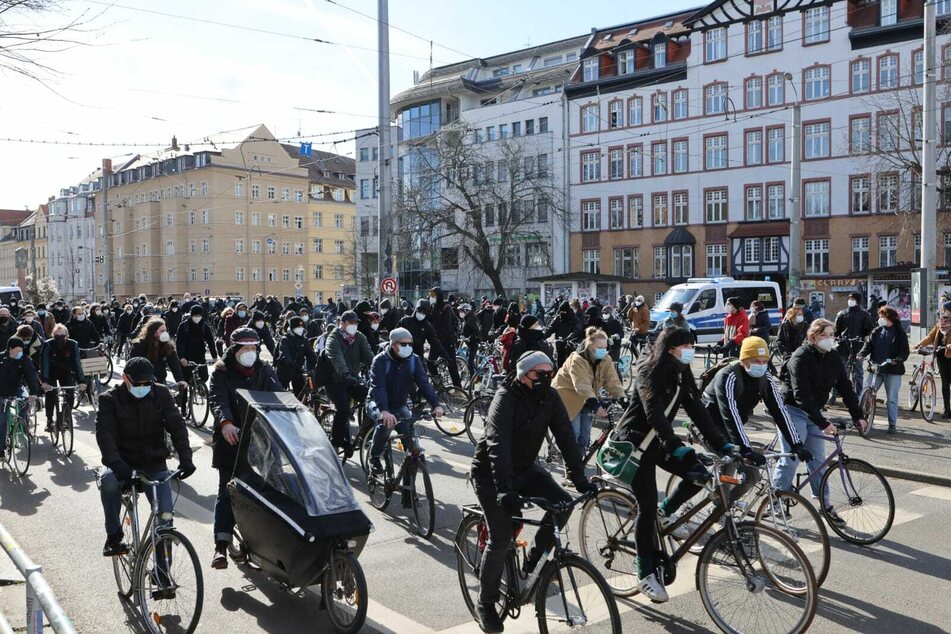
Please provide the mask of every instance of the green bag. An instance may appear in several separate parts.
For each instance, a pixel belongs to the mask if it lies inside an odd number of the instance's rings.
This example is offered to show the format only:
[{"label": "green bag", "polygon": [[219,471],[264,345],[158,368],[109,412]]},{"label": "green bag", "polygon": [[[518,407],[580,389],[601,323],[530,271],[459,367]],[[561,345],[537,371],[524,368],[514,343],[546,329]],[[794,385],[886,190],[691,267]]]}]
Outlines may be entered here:
[{"label": "green bag", "polygon": [[631,484],[638,470],[644,452],[656,436],[656,432],[652,429],[645,437],[639,446],[627,441],[619,441],[614,439],[614,431],[598,452],[596,458],[598,466],[606,473],[612,477],[626,484]]}]

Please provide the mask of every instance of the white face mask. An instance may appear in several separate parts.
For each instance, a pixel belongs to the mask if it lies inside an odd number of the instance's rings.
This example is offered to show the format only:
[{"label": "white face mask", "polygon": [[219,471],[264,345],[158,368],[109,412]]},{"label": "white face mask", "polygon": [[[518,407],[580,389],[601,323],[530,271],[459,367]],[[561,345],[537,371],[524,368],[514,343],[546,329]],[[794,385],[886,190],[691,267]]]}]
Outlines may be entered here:
[{"label": "white face mask", "polygon": [[32,322],[34,318],[32,315],[27,315],[24,319],[25,323],[29,324],[32,323]]},{"label": "white face mask", "polygon": [[241,353],[237,356],[238,363],[245,367],[252,367],[255,363],[257,359],[257,352],[253,351],[249,351]]},{"label": "white face mask", "polygon": [[853,299],[849,299],[847,303],[850,308],[853,307],[855,307],[857,305],[857,301]]},{"label": "white face mask", "polygon": [[357,325],[354,324],[350,324],[345,327],[345,331],[348,335],[352,336],[356,334],[358,330]]},{"label": "white face mask", "polygon": [[301,317],[304,322],[307,323],[310,319],[309,315],[302,315]]},{"label": "white face mask", "polygon": [[80,314],[75,315],[75,319],[78,321],[84,321],[86,316],[82,313],[78,313]]},{"label": "white face mask", "polygon": [[418,321],[422,321],[426,319],[426,315],[425,314],[420,312],[415,312],[415,317]]},{"label": "white face mask", "polygon": [[818,348],[824,352],[828,352],[832,350],[835,346],[835,337],[829,337],[827,338],[818,340],[816,344]]},{"label": "white face mask", "polygon": [[303,327],[297,327],[292,329],[292,331],[295,335],[299,336],[303,335],[304,329]]},{"label": "white face mask", "polygon": [[883,317],[879,317],[877,321],[879,326],[883,327],[887,327],[889,324],[887,320]]},{"label": "white face mask", "polygon": [[796,315],[795,318],[795,323],[800,324],[798,323],[802,323],[804,320],[804,316],[802,315]]},{"label": "white face mask", "polygon": [[428,300],[431,305],[434,305],[436,302],[437,301],[435,297],[429,297]]},{"label": "white face mask", "polygon": [[171,310],[172,313],[176,313],[178,312],[178,308],[176,307],[172,307]]},{"label": "white face mask", "polygon": [[202,318],[201,316],[192,316],[191,319],[193,322],[193,323],[197,324],[201,322]]},{"label": "white face mask", "polygon": [[380,325],[379,323],[371,323],[371,329],[375,331],[376,331],[379,329]]},{"label": "white face mask", "polygon": [[380,311],[381,315],[384,315],[390,310],[386,308],[382,308]]},{"label": "white face mask", "polygon": [[159,336],[159,340],[164,343],[164,342],[168,342],[170,340],[170,336],[168,332],[166,331],[162,332]]},{"label": "white face mask", "polygon": [[530,329],[530,330],[535,331],[542,331],[543,329],[543,327],[539,324],[534,324]]},{"label": "white face mask", "polygon": [[258,329],[263,329],[265,324],[265,322],[263,321],[256,321],[255,323],[255,327]]}]

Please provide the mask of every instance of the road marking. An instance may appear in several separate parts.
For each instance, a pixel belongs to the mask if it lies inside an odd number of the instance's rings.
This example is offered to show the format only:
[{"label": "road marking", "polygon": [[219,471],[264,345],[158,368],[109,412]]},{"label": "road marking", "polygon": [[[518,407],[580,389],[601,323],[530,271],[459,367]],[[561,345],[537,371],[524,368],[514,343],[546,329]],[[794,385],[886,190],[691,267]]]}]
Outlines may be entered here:
[{"label": "road marking", "polygon": [[951,501],[951,488],[939,486],[928,486],[911,492],[912,494],[942,500]]}]

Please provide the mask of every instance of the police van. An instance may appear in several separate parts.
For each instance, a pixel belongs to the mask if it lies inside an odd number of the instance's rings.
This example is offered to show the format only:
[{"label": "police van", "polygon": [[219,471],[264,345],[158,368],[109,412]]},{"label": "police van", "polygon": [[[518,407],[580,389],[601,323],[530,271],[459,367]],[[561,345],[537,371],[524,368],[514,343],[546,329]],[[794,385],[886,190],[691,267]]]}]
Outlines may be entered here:
[{"label": "police van", "polygon": [[768,281],[738,281],[730,277],[717,277],[713,278],[689,278],[686,283],[676,285],[669,289],[652,308],[650,314],[650,329],[654,330],[667,318],[670,304],[679,303],[683,305],[683,314],[696,333],[698,343],[716,343],[723,336],[723,322],[727,312],[725,306],[726,300],[732,297],[739,297],[744,308],[749,310],[751,302],[757,300],[762,301],[768,313],[771,325],[776,329],[780,323],[783,313],[779,283]]},{"label": "police van", "polygon": [[0,304],[9,305],[12,299],[18,302],[22,302],[22,293],[20,288],[16,286],[0,286]]}]

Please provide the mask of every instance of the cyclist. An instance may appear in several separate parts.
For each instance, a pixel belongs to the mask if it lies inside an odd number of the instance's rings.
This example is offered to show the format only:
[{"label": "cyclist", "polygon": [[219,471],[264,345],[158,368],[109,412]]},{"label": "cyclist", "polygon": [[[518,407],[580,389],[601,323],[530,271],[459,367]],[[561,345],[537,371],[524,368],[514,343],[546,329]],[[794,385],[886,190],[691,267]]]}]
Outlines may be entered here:
[{"label": "cyclist", "polygon": [[[553,503],[568,503],[572,498],[538,462],[538,455],[547,432],[551,432],[563,456],[571,480],[579,493],[590,493],[596,488],[584,475],[581,452],[576,442],[565,406],[551,385],[554,364],[543,352],[531,351],[517,359],[515,372],[510,373],[494,396],[489,409],[484,435],[477,444],[470,474],[489,530],[480,576],[480,589],[477,613],[480,627],[485,632],[503,632],[503,626],[495,605],[500,597],[500,586],[506,554],[512,541],[512,518],[520,512],[523,496],[542,497]],[[532,572],[542,556],[555,542],[551,525],[540,528],[524,564],[524,573]],[[560,519],[567,523],[567,515]]]},{"label": "cyclist", "polygon": [[14,336],[18,325],[17,321],[11,314],[10,310],[5,306],[0,306],[0,342],[6,341],[12,336]]},{"label": "cyclist", "polygon": [[628,320],[630,321],[632,330],[631,337],[637,342],[642,342],[646,339],[650,326],[650,311],[643,295],[637,295],[628,308],[627,313]]},{"label": "cyclist", "polygon": [[64,300],[62,298],[58,298],[54,303],[51,311],[56,323],[66,323],[70,318],[70,311],[66,308]]},{"label": "cyclist", "polygon": [[[836,338],[842,339],[838,345],[838,350],[844,361],[848,360],[850,356],[858,354],[873,329],[873,318],[860,304],[861,294],[857,292],[851,292],[847,301],[848,307],[837,314],[834,327]],[[853,363],[853,369],[854,375],[850,378],[853,382],[854,393],[860,393],[864,383],[864,371],[861,363]]]},{"label": "cyclist", "polygon": [[188,387],[183,375],[181,363],[165,323],[161,317],[153,316],[146,321],[140,331],[139,335],[131,346],[130,357],[143,357],[149,360],[152,366],[156,380],[164,385],[170,372],[180,388],[184,389]]},{"label": "cyclist", "polygon": [[940,374],[942,394],[944,407],[943,418],[951,418],[951,347],[948,334],[951,333],[951,300],[942,304],[938,317],[939,321],[931,330],[926,337],[915,345],[915,351],[922,347],[929,346],[940,347],[945,346],[944,350],[935,355],[935,361]]},{"label": "cyclist", "polygon": [[553,349],[551,345],[545,338],[545,334],[543,326],[537,317],[533,315],[525,315],[520,319],[517,331],[517,335],[511,350],[511,357],[516,359],[520,358],[524,353],[531,351],[539,351],[544,353],[550,358],[554,358]]},{"label": "cyclist", "polygon": [[[830,389],[837,388],[856,424],[863,430],[866,424],[851,382],[847,376],[842,357],[834,351],[836,344],[833,322],[819,318],[810,323],[805,343],[793,353],[788,362],[783,389],[783,398],[797,435],[805,445],[805,452],[800,452],[798,457],[806,463],[810,472],[817,470],[822,464],[824,453],[824,441],[822,435],[837,435],[837,428],[825,419],[822,410],[828,401]],[[795,458],[780,458],[773,476],[773,485],[780,489],[790,489],[798,463]],[[817,476],[810,482],[813,494],[828,510],[827,515],[833,523],[845,523],[829,506],[827,500],[820,497],[820,480]],[[781,436],[780,441],[784,453],[793,453],[793,446]]]},{"label": "cyclist", "polygon": [[[389,333],[390,345],[373,359],[370,374],[370,393],[366,410],[373,413],[378,423],[373,435],[369,461],[372,473],[378,475],[383,473],[381,457],[391,430],[395,428],[401,434],[407,431],[404,421],[412,416],[407,404],[413,384],[433,408],[433,416],[440,417],[443,413],[438,398],[427,376],[421,359],[413,354],[412,336],[408,330],[399,327]],[[404,490],[402,497],[403,507],[409,507],[411,501],[408,490]],[[407,485],[409,476],[407,472]]]},{"label": "cyclist", "polygon": [[772,328],[769,315],[764,303],[758,300],[754,300],[751,304],[751,310],[749,315],[750,329],[750,335],[758,337],[764,340],[768,343],[772,333]]},{"label": "cyclist", "polygon": [[109,322],[108,313],[102,306],[94,304],[91,309],[91,314],[89,320],[94,327],[101,341],[105,339],[106,336],[111,336],[112,332]]},{"label": "cyclist", "polygon": [[37,317],[41,324],[44,335],[40,335],[46,338],[51,331],[56,322],[55,319],[47,309],[46,304],[40,302],[36,307]]},{"label": "cyclist", "polygon": [[784,319],[780,325],[779,332],[777,339],[777,347],[785,360],[804,342],[807,327],[805,323],[805,319],[802,308],[794,306],[787,310]]},{"label": "cyclist", "polygon": [[71,338],[76,341],[81,349],[89,349],[95,347],[101,342],[101,338],[96,328],[91,321],[87,319],[87,315],[84,308],[77,306],[72,309],[72,318],[66,324]]},{"label": "cyclist", "polygon": [[45,340],[45,332],[43,324],[36,311],[31,306],[26,306],[21,313],[21,322],[20,326],[27,325],[41,338]]},{"label": "cyclist", "polygon": [[[427,319],[431,308],[429,302],[421,298],[417,303],[415,311],[400,320],[399,327],[406,329],[412,334],[414,353],[421,359],[425,359],[424,352],[424,345],[428,343],[431,355],[436,351],[437,359],[440,353],[443,357],[447,357],[437,336],[432,323]],[[428,370],[431,376],[434,371],[434,364],[428,362]]]},{"label": "cyclist", "polygon": [[731,297],[726,300],[727,315],[724,319],[724,333],[719,343],[725,357],[737,357],[742,341],[750,334],[750,322],[749,317],[739,297]]},{"label": "cyclist", "polygon": [[614,308],[610,305],[605,305],[602,311],[603,329],[609,338],[609,353],[613,361],[617,362],[620,358],[621,343],[624,333],[624,327],[620,321],[616,318]]},{"label": "cyclist", "polygon": [[335,410],[330,443],[337,449],[343,449],[346,458],[352,456],[353,449],[350,431],[350,422],[352,415],[350,401],[364,402],[367,395],[367,388],[360,380],[360,375],[368,371],[374,357],[366,339],[357,329],[358,318],[355,312],[348,310],[341,315],[339,327],[334,329],[327,338],[325,352],[321,355],[324,360],[324,371],[318,370],[318,383],[325,385],[328,397],[334,405]]},{"label": "cyclist", "polygon": [[40,356],[44,340],[34,329],[30,324],[24,323],[19,326],[15,336],[24,342],[24,354],[32,360],[35,369],[39,368]]},{"label": "cyclist", "polygon": [[[23,340],[15,336],[8,339],[6,354],[0,354],[0,399],[10,399],[20,396],[22,388],[26,387],[31,395],[38,396],[42,393],[36,369],[30,357],[25,353],[26,345]],[[0,425],[0,452],[5,451],[8,431],[8,414],[9,400],[3,410]]]},{"label": "cyclist", "polygon": [[162,318],[165,322],[172,339],[174,340],[179,326],[183,318],[183,314],[180,309],[179,303],[176,299],[171,299],[167,310],[162,313]]},{"label": "cyclist", "polygon": [[668,307],[668,312],[667,316],[661,324],[660,329],[663,330],[674,328],[681,329],[693,335],[695,340],[694,326],[683,316],[683,304],[679,302],[672,302]]},{"label": "cyclist", "polygon": [[237,328],[245,326],[249,320],[249,316],[247,306],[244,302],[240,302],[236,305],[232,314],[224,318],[222,337],[226,345],[231,345],[231,335]]},{"label": "cyclist", "polygon": [[558,312],[545,331],[544,338],[548,339],[553,334],[556,339],[557,362],[559,367],[565,362],[573,347],[573,343],[580,339],[583,333],[581,324],[577,319],[568,301],[563,301],[558,307]]},{"label": "cyclist", "polygon": [[381,318],[380,314],[374,311],[369,302],[363,301],[357,304],[356,311],[359,317],[358,326],[358,330],[366,337],[371,350],[375,355],[380,349],[380,337],[379,333]]},{"label": "cyclist", "polygon": [[117,335],[115,343],[115,349],[116,355],[120,353],[126,340],[130,338],[132,330],[132,325],[135,319],[133,311],[133,306],[129,303],[125,303],[122,314],[118,317],[116,325],[116,331]]},{"label": "cyclist", "polygon": [[572,425],[573,432],[577,443],[583,453],[588,449],[594,416],[604,417],[608,414],[599,401],[599,393],[603,388],[613,398],[623,398],[625,393],[613,362],[608,355],[608,336],[604,331],[590,326],[586,331],[585,340],[576,351],[571,353],[563,366],[558,370],[552,385],[562,400]]},{"label": "cyclist", "polygon": [[446,301],[442,290],[438,286],[430,289],[429,301],[432,307],[428,319],[432,324],[437,338],[441,345],[441,352],[437,351],[435,355],[431,349],[429,359],[430,363],[435,363],[439,357],[445,358],[452,384],[456,387],[461,387],[461,381],[455,357],[457,334],[457,319],[453,306]]},{"label": "cyclist", "polygon": [[269,351],[273,358],[277,355],[277,350],[271,330],[266,322],[267,315],[262,311],[255,309],[247,326],[255,330],[259,336],[265,348]]},{"label": "cyclist", "polygon": [[[122,383],[102,393],[96,420],[96,438],[104,468],[99,471],[100,496],[104,514],[107,538],[102,553],[107,557],[122,555],[128,552],[128,546],[123,543],[123,531],[120,521],[122,489],[131,482],[133,470],[152,480],[163,479],[168,475],[166,461],[169,455],[165,440],[165,433],[170,435],[179,460],[180,479],[185,479],[196,471],[183,419],[166,387],[156,383],[153,367],[147,359],[135,356],[125,364]],[[173,501],[170,483],[166,482],[156,488],[159,499],[160,524],[171,525]]]},{"label": "cyclist", "polygon": [[[203,382],[208,380],[208,370],[205,364],[206,350],[213,360],[217,359],[218,355],[212,331],[204,318],[201,304],[194,303],[189,310],[189,318],[182,321],[176,334],[176,344],[182,367],[182,376],[186,382],[191,380],[192,372],[197,369]],[[189,363],[199,364],[197,368],[189,367]]]},{"label": "cyclist", "polygon": [[[47,421],[46,431],[52,430],[53,420],[53,412],[57,402],[57,392],[50,386],[58,382],[60,386],[69,386],[82,385],[86,383],[86,378],[81,367],[79,347],[76,341],[70,339],[67,327],[61,323],[57,323],[53,328],[52,337],[44,343],[41,355],[42,360],[40,374],[42,386],[45,391],[45,406]],[[65,390],[64,398],[66,403],[71,407],[74,401],[73,390]]]},{"label": "cyclist", "polygon": [[232,334],[232,343],[212,370],[209,394],[209,405],[214,418],[213,448],[212,465],[219,472],[219,483],[214,512],[214,528],[215,550],[211,566],[214,570],[228,568],[227,549],[232,541],[235,521],[227,486],[232,476],[237,456],[240,427],[247,417],[246,405],[238,398],[237,389],[272,392],[283,391],[277,375],[271,365],[261,360],[259,355],[260,339],[255,331],[249,328],[238,328]]},{"label": "cyclist", "polygon": [[461,333],[462,337],[467,343],[467,348],[468,354],[467,363],[470,374],[474,373],[475,367],[475,362],[479,347],[482,341],[481,330],[475,315],[472,311],[472,306],[468,303],[462,303],[457,308],[459,320],[461,324]]},{"label": "cyclist", "polygon": [[402,316],[402,311],[398,308],[394,308],[391,300],[387,298],[382,300],[379,305],[379,311],[382,317],[381,321],[380,330],[387,333],[398,327],[398,323]]},{"label": "cyclist", "polygon": [[290,318],[290,331],[281,339],[275,361],[275,365],[278,376],[285,389],[291,387],[294,394],[301,394],[307,382],[301,372],[314,370],[317,365],[317,356],[305,335],[305,329],[303,319],[298,316]]},{"label": "cyclist", "polygon": [[878,317],[877,327],[873,329],[867,341],[857,357],[859,361],[867,357],[877,367],[876,371],[867,378],[867,384],[872,386],[876,394],[884,382],[886,391],[888,424],[887,433],[892,434],[896,432],[899,392],[901,388],[901,377],[905,372],[904,361],[909,357],[909,345],[907,335],[902,327],[897,311],[888,305],[877,309]]}]

